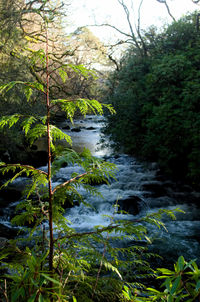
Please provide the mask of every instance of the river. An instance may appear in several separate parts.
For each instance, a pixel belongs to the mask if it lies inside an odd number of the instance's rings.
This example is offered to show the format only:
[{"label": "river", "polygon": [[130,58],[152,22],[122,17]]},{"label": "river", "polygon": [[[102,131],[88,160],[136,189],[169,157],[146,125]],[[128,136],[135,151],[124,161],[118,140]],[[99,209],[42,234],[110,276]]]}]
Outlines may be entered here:
[{"label": "river", "polygon": [[[93,155],[104,158],[108,161],[115,163],[117,167],[117,181],[112,183],[108,186],[105,184],[99,185],[98,188],[104,198],[96,197],[87,195],[83,189],[79,192],[85,197],[86,201],[92,205],[94,209],[83,206],[83,204],[67,209],[65,215],[67,219],[71,221],[71,226],[78,231],[83,231],[90,230],[96,225],[108,225],[110,220],[106,215],[113,216],[124,219],[136,219],[145,215],[156,211],[161,208],[172,210],[176,208],[182,209],[185,213],[178,213],[175,221],[165,217],[164,221],[168,231],[153,226],[149,226],[148,231],[149,235],[153,238],[152,251],[162,255],[169,262],[176,260],[179,255],[183,255],[187,260],[199,258],[200,244],[200,206],[198,203],[200,197],[200,193],[194,191],[188,186],[184,186],[173,182],[162,177],[159,173],[159,169],[155,163],[146,164],[139,162],[136,158],[123,154],[117,154],[109,147],[102,148],[100,142],[101,128],[104,123],[103,117],[95,116],[88,116],[84,119],[77,120],[71,130],[63,130],[65,132],[71,135],[73,142],[73,148],[77,151],[81,151],[85,147],[90,149]],[[53,181],[53,187],[70,178],[71,172],[78,171],[78,167],[67,166],[60,169]],[[10,226],[9,219],[9,209],[14,205],[11,203],[8,208],[4,209],[0,222],[8,227]],[[115,210],[113,206],[117,200],[123,206],[125,210],[130,210],[130,214],[114,214]],[[25,179],[21,178],[15,184],[21,186]],[[59,127],[66,129],[68,124],[64,122]],[[47,167],[40,167],[45,170]]]}]

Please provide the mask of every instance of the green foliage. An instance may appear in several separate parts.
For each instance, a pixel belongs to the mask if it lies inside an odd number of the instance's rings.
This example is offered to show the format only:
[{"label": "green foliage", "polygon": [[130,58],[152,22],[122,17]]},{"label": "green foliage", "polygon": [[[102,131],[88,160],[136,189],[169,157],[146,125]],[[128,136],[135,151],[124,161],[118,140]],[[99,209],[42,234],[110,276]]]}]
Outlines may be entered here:
[{"label": "green foliage", "polygon": [[199,33],[196,31],[195,14],[189,15],[170,25],[160,33],[156,33],[156,29],[150,28],[144,35],[146,46],[148,50],[148,57],[142,57],[135,53],[134,49],[130,49],[124,57],[122,61],[121,69],[110,76],[110,85],[107,92],[106,98],[115,108],[118,113],[114,116],[108,117],[108,124],[106,131],[119,146],[123,145],[126,151],[135,154],[140,157],[158,162],[163,171],[171,176],[184,179],[194,184],[198,185],[200,177],[199,170],[200,159],[199,152],[200,143],[198,134],[199,130],[199,92],[199,64],[200,60],[199,51]]},{"label": "green foliage", "polygon": [[[39,257],[28,248],[27,247],[24,253],[25,257],[25,265],[14,265],[10,264],[10,269],[14,272],[5,276],[12,281],[12,285],[10,289],[11,293],[11,300],[9,300],[13,302],[20,301],[25,301],[29,302],[36,301],[50,301],[51,292],[48,286],[49,281],[53,282],[55,293],[55,297],[58,290],[61,285],[60,282],[50,277],[47,271],[41,271],[41,267],[45,261],[49,253],[44,254]],[[66,299],[62,301],[67,301]]]},{"label": "green foliage", "polygon": [[165,289],[159,291],[158,289],[152,288],[147,288],[145,291],[141,292],[132,288],[129,284],[129,286],[124,286],[122,293],[125,301],[153,301],[160,302],[158,301],[177,302],[186,301],[188,302],[197,301],[196,299],[200,297],[200,271],[195,261],[191,260],[190,262],[186,262],[183,256],[179,256],[178,261],[174,265],[174,271],[167,269],[163,268],[157,269],[157,280],[164,279],[164,281],[160,287]]},{"label": "green foliage", "polygon": [[65,112],[67,116],[73,124],[73,118],[77,110],[78,111],[84,116],[87,114],[91,114],[92,113],[96,115],[97,114],[102,115],[103,113],[103,107],[107,108],[111,114],[114,114],[116,112],[110,104],[102,104],[95,100],[83,99],[79,99],[72,101],[64,99],[59,99],[57,100],[52,100],[52,104],[55,105],[59,105],[61,109]]}]

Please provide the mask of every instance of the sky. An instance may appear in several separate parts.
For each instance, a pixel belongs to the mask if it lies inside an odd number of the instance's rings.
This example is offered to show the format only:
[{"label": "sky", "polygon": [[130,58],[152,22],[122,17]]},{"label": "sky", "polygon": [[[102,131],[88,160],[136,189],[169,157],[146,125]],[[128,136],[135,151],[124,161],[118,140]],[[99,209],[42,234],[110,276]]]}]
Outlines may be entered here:
[{"label": "sky", "polygon": [[[121,6],[117,0],[72,0],[70,8],[70,21],[73,25],[74,29],[80,26],[94,24],[110,23],[111,24],[126,32],[129,30],[125,14]],[[171,17],[168,14],[166,8],[164,4],[159,3],[155,0],[143,0],[141,11],[141,28],[144,29],[151,25],[155,25],[158,27],[162,27],[163,25],[172,21]],[[192,2],[192,0],[168,0],[167,2],[171,12],[173,16],[177,19],[189,12],[200,9],[200,7]],[[100,38],[104,42],[117,39],[121,37],[117,33],[109,28],[105,27],[90,27],[93,33]],[[141,0],[124,0],[130,9],[131,15],[131,20],[132,24],[137,23],[137,13],[139,4]],[[135,3],[133,9],[131,7],[131,2]],[[132,13],[134,9],[134,14]]]}]

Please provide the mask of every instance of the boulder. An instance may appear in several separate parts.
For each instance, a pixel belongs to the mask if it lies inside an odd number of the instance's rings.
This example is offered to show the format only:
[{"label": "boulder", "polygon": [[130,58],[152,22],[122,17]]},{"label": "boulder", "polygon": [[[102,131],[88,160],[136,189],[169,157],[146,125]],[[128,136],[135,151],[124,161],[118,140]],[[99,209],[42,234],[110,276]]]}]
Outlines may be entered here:
[{"label": "boulder", "polygon": [[18,228],[15,228],[9,227],[1,223],[0,224],[0,237],[2,237],[6,239],[13,239],[17,236],[18,230],[19,232]]},{"label": "boulder", "polygon": [[140,203],[143,201],[137,196],[129,196],[128,198],[119,200],[118,203],[119,207],[119,211],[121,210],[129,213],[130,214],[136,215],[138,214],[140,209],[139,210]]},{"label": "boulder", "polygon": [[151,196],[154,197],[158,197],[165,196],[167,194],[167,190],[166,189],[161,182],[154,181],[156,182],[147,182],[142,184],[142,189],[145,191],[151,192]]},{"label": "boulder", "polygon": [[70,126],[68,125],[66,125],[61,128],[64,130],[70,130]]},{"label": "boulder", "polygon": [[81,128],[79,127],[75,127],[77,128],[72,128],[71,131],[74,132],[80,132],[81,130]]},{"label": "boulder", "polygon": [[0,202],[0,208],[5,207],[10,203],[18,200],[22,197],[22,193],[20,189],[21,188],[9,186],[5,188],[3,188],[0,192],[1,199]]},{"label": "boulder", "polygon": [[[53,117],[53,121],[56,123],[60,123],[66,120],[66,114],[65,113],[61,111],[57,111]],[[52,124],[52,121],[51,122]]]}]

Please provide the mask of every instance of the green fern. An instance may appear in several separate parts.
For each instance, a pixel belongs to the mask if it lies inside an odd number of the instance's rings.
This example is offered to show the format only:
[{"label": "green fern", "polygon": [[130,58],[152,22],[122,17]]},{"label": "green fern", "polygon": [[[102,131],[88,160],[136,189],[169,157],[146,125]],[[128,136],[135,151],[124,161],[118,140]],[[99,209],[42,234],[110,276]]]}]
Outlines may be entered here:
[{"label": "green fern", "polygon": [[38,120],[33,116],[31,116],[27,118],[21,123],[21,125],[25,133],[26,136],[31,128],[32,124],[36,124],[34,123]]},{"label": "green fern", "polygon": [[99,114],[99,115],[103,115],[103,109],[104,107],[108,109],[112,115],[113,113],[114,115],[115,111],[111,104],[102,104],[97,101],[98,100],[80,99],[74,100],[62,99],[58,99],[56,100],[52,100],[51,103],[53,105],[58,105],[61,109],[61,110],[65,112],[67,116],[73,124],[73,119],[76,112],[78,111],[84,116],[86,116],[86,114],[92,113],[96,115]]},{"label": "green fern", "polygon": [[13,126],[18,122],[21,117],[21,115],[19,114],[15,114],[13,115],[5,116],[1,117],[0,122],[0,128],[5,128],[3,127],[8,126],[10,128]]}]

